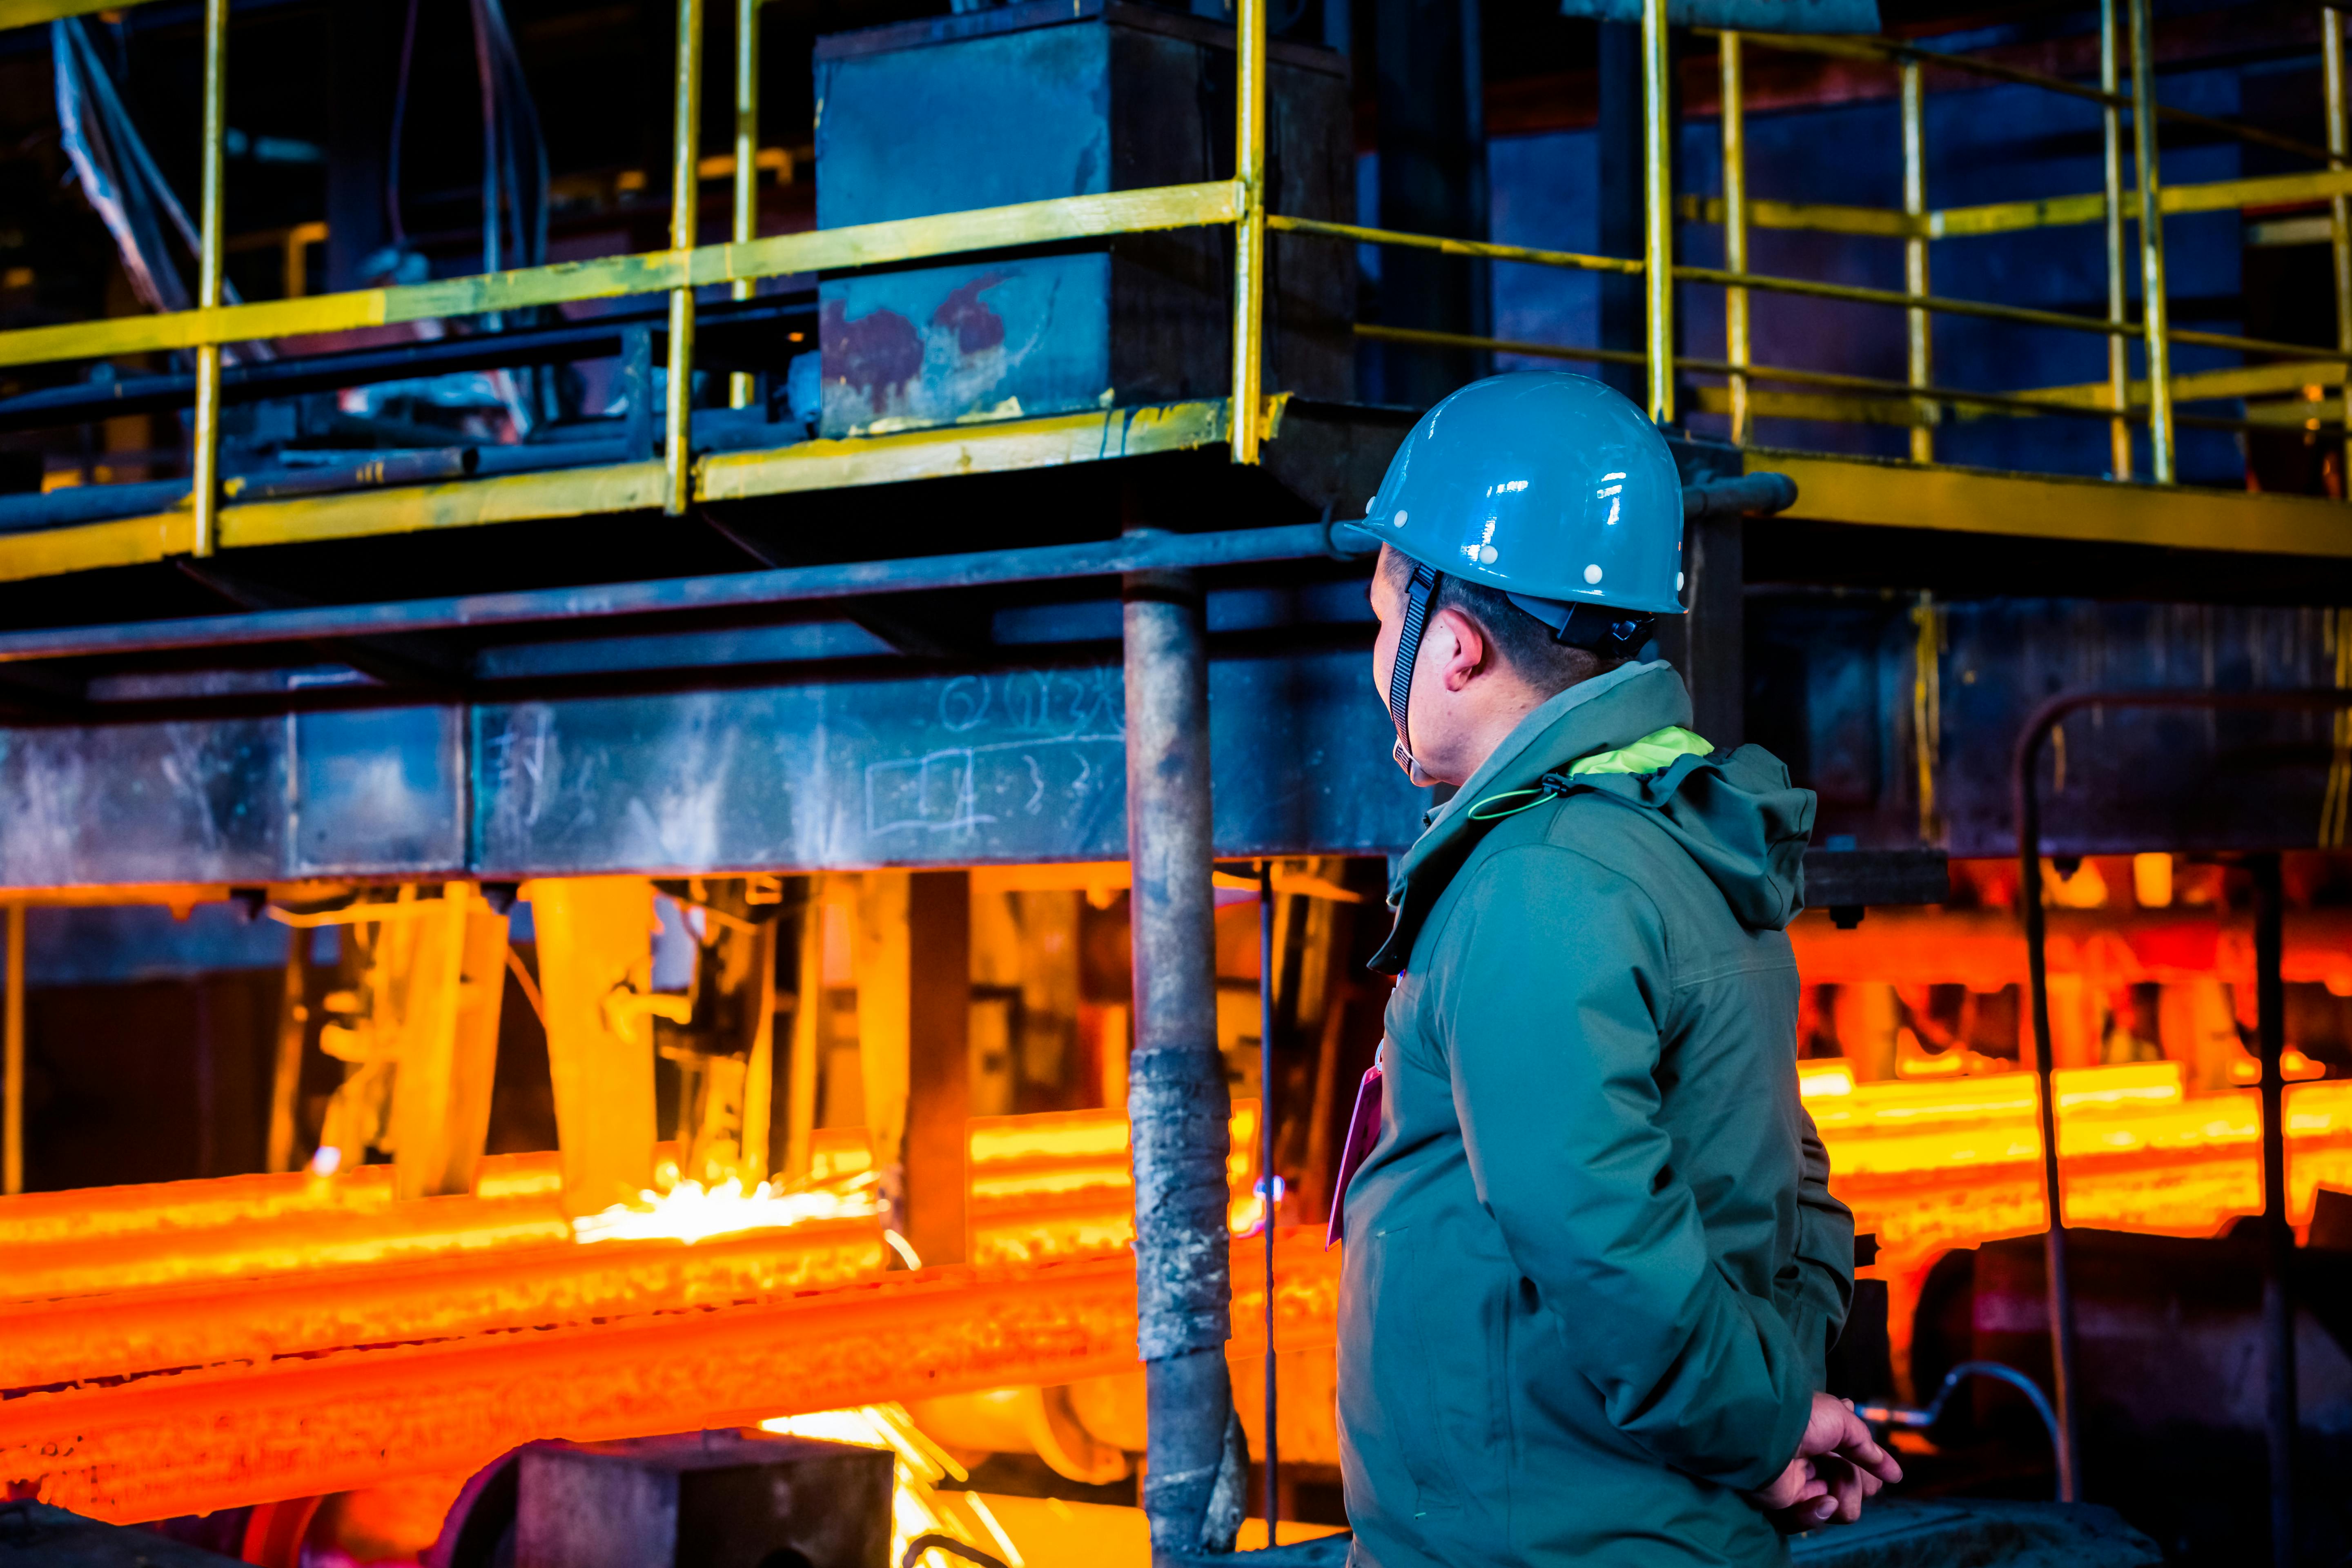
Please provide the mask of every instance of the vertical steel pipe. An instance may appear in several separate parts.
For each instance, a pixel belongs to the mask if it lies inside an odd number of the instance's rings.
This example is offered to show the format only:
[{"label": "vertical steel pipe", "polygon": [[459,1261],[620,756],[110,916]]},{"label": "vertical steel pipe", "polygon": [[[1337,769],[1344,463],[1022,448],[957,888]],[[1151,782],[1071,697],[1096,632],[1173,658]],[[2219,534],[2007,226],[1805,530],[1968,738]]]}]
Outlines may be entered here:
[{"label": "vertical steel pipe", "polygon": [[301,1069],[309,1014],[307,1006],[307,961],[312,940],[311,929],[298,925],[289,930],[289,944],[273,1066],[269,1118],[265,1150],[265,1170],[275,1173],[294,1170]]},{"label": "vertical steel pipe", "polygon": [[[2326,130],[2331,169],[2347,167],[2347,153],[2352,149],[2352,137],[2348,139],[2342,12],[2336,6],[2322,7],[2322,54],[2326,125]],[[2352,357],[2352,200],[2340,193],[2330,198],[2331,240],[2336,334],[2339,348]],[[2348,435],[2339,458],[2339,493],[2352,498],[2352,435]],[[2339,386],[2339,398],[2352,400],[2352,385]]]},{"label": "vertical steel pipe", "polygon": [[[2112,100],[2103,107],[2105,199],[2105,230],[2109,321],[2119,326],[2127,321],[2127,295],[2123,212],[2121,112]],[[2106,339],[2110,406],[2116,412],[2110,423],[2111,478],[2122,482],[2133,477],[2133,450],[2129,418],[2128,343],[2121,334],[2110,334]],[[2112,97],[2121,91],[2116,0],[2101,0],[2100,68],[2102,90]]]},{"label": "vertical steel pipe", "polygon": [[1259,865],[1260,963],[1260,1177],[1263,1197],[1265,1352],[1264,1356],[1264,1513],[1268,1548],[1277,1543],[1279,1509],[1275,1286],[1277,1183],[1276,1173],[1276,910],[1273,889],[1273,862],[1269,859]]},{"label": "vertical steel pipe", "polygon": [[26,1083],[26,908],[21,902],[11,902],[5,910],[5,1090],[0,1092],[0,1192],[12,1196],[24,1191],[24,1144]]},{"label": "vertical steel pipe", "polygon": [[2292,1568],[2296,1559],[2294,1458],[2298,1420],[2294,1346],[2294,1304],[2291,1282],[2295,1241],[2287,1216],[2284,1100],[2283,892],[2279,855],[2268,852],[2252,857],[2257,1000],[2257,1047],[2261,1066],[2263,1272],[2263,1309],[2267,1392],[2265,1420],[2270,1486],[2271,1562],[2278,1568]]},{"label": "vertical steel pipe", "polygon": [[2176,482],[2172,389],[2169,384],[2168,322],[2160,197],[2157,104],[2150,0],[2129,0],[2133,70],[2132,100],[2139,201],[2143,301],[2142,311],[2146,342],[2152,477],[2159,485]]},{"label": "vertical steel pipe", "polygon": [[[1900,67],[1904,212],[1916,222],[1905,243],[1906,287],[1913,295],[1927,295],[1929,291],[1928,243],[1924,227],[1927,209],[1924,132],[1924,94],[1921,64],[1915,58],[1906,58]],[[1932,384],[1932,321],[1926,309],[1915,308],[1906,310],[1906,379],[1913,388]],[[1920,421],[1931,416],[1934,405],[1924,399],[1915,399],[1912,405],[1913,424],[1909,432],[1910,457],[1916,462],[1930,462],[1934,457],[1933,427]]]},{"label": "vertical steel pipe", "polygon": [[[1732,30],[1719,35],[1720,105],[1725,268],[1738,274],[1748,268],[1744,122],[1744,79],[1741,35]],[[1735,367],[1750,363],[1749,290],[1732,286],[1725,293],[1727,360]],[[1735,370],[1728,378],[1730,441],[1745,445],[1750,435],[1749,377]]]},{"label": "vertical steel pipe", "polygon": [[[204,82],[196,310],[206,310],[220,307],[224,294],[224,258],[226,43],[229,0],[206,0],[203,37]],[[209,556],[216,547],[220,501],[221,346],[211,342],[198,347],[196,355],[192,462],[193,522],[191,554]]]},{"label": "vertical steel pipe", "polygon": [[2047,1217],[2045,1235],[2046,1298],[2053,1352],[2053,1401],[2058,1423],[2056,1451],[2059,1500],[2079,1501],[2079,1427],[2074,1400],[2075,1335],[2059,1163],[2054,1066],[2049,1010],[2037,771],[2053,721],[2037,712],[2019,743],[2014,779],[2023,915],[2028,954],[2030,1018],[2034,1046]]},{"label": "vertical steel pipe", "polygon": [[[757,160],[759,132],[759,32],[762,0],[737,0],[732,240],[744,244],[757,237]],[[739,371],[730,374],[730,405],[737,409],[751,405],[755,393],[755,376]],[[758,285],[748,279],[733,285],[733,297],[740,300],[752,299]]]},{"label": "vertical steel pipe", "polygon": [[1229,449],[1233,462],[1251,465],[1258,461],[1264,366],[1264,288],[1265,232],[1266,0],[1238,0],[1236,25],[1236,182],[1240,188],[1240,211],[1236,220]]},{"label": "vertical steel pipe", "polygon": [[1223,1351],[1231,1331],[1231,1249],[1226,1238],[1229,1093],[1216,1044],[1206,638],[1202,589],[1190,572],[1145,572],[1125,578],[1123,616],[1134,1029],[1129,1083],[1139,1352],[1146,1372],[1148,1454],[1142,1500],[1156,1559],[1231,1549],[1246,1502],[1247,1468]]},{"label": "vertical steel pipe", "polygon": [[1644,231],[1645,339],[1649,413],[1654,423],[1672,424],[1675,417],[1673,256],[1674,229],[1668,33],[1665,0],[1643,0],[1643,133],[1645,210]]},{"label": "vertical steel pipe", "polygon": [[[703,0],[679,0],[675,68],[675,117],[672,188],[671,244],[673,250],[688,251],[696,246],[698,205],[698,162]],[[695,300],[691,286],[672,290],[669,308],[665,456],[665,510],[671,515],[684,515],[691,498],[691,401]]]}]

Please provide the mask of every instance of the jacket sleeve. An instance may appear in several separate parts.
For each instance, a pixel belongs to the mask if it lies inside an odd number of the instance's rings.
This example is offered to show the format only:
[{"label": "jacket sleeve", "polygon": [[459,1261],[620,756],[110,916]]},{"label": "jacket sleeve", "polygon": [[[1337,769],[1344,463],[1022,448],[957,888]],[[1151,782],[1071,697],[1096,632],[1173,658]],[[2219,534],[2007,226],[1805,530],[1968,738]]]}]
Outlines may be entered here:
[{"label": "jacket sleeve", "polygon": [[1775,1477],[1794,1453],[1809,1414],[1819,1346],[1808,1357],[1775,1302],[1738,1288],[1715,1263],[1692,1192],[1671,1163],[1671,1140],[1658,1125],[1660,1034],[1672,994],[1664,922],[1652,900],[1630,880],[1563,847],[1528,846],[1499,851],[1477,868],[1430,973],[1445,984],[1436,1000],[1455,1107],[1478,1195],[1497,1222],[1513,1259],[1555,1320],[1567,1353],[1600,1394],[1610,1421],[1666,1465],[1737,1489],[1754,1489]]},{"label": "jacket sleeve", "polygon": [[1799,1193],[1799,1217],[1795,1256],[1799,1332],[1811,1334],[1801,1348],[1807,1354],[1811,1387],[1826,1387],[1826,1351],[1841,1334],[1850,1310],[1853,1289],[1854,1232],[1852,1212],[1827,1190],[1831,1163],[1811,1116],[1802,1111],[1802,1173]]}]

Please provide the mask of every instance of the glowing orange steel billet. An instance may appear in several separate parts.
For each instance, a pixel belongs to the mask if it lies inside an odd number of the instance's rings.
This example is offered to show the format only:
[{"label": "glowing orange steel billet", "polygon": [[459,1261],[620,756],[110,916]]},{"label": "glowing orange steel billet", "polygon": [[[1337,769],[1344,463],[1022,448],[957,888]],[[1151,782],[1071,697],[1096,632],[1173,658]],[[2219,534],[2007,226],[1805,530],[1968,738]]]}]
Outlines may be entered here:
[{"label": "glowing orange steel billet", "polygon": [[648,1241],[454,1254],[367,1268],[121,1293],[67,1303],[26,1302],[0,1307],[0,1390],[40,1387],[69,1382],[310,1353],[358,1345],[392,1345],[624,1316],[719,1307],[841,1285],[881,1275],[887,1255],[877,1221],[818,1222],[701,1242]]},{"label": "glowing orange steel billet", "polygon": [[[0,1199],[0,1250],[14,1256],[16,1248],[194,1232],[311,1215],[351,1215],[381,1212],[394,1203],[391,1166],[361,1166],[324,1178],[303,1173],[246,1175],[22,1194]],[[488,1199],[550,1195],[561,1185],[556,1156],[551,1152],[486,1156],[481,1163],[476,1195]]]},{"label": "glowing orange steel billet", "polygon": [[275,1219],[182,1231],[155,1230],[123,1237],[8,1249],[0,1291],[11,1299],[58,1298],[212,1281],[226,1289],[234,1280],[475,1252],[512,1252],[535,1247],[572,1247],[571,1224],[552,1197],[489,1201],[462,1195],[408,1201],[374,1210],[293,1213]]},{"label": "glowing orange steel billet", "polygon": [[[1880,910],[1851,931],[1835,930],[1826,910],[1805,912],[1789,927],[1800,970],[1807,984],[1963,984],[1982,991],[2025,982],[2026,951],[2021,926],[2015,914],[2001,910]],[[2252,925],[2242,914],[2226,919],[2209,910],[2051,910],[2047,911],[2046,959],[2052,973],[2097,972],[2112,983],[2173,983],[2200,977],[2251,984],[2254,976]],[[2333,908],[2289,910],[2284,918],[2283,974],[2287,982],[2352,986],[2352,910]]]},{"label": "glowing orange steel billet", "polygon": [[[467,1470],[526,1440],[554,1436],[591,1439],[742,1424],[775,1415],[1029,1383],[1059,1383],[1135,1365],[1135,1295],[1132,1260],[1118,1258],[1028,1269],[940,1268],[774,1303],[521,1333],[496,1332],[404,1349],[345,1351],[250,1371],[218,1370],[21,1396],[0,1405],[0,1485],[106,1520],[127,1521],[354,1488],[407,1474]],[[1277,1344],[1301,1350],[1329,1342],[1339,1258],[1307,1231],[1283,1240]],[[1257,1319],[1253,1241],[1236,1244],[1234,1321]]]}]

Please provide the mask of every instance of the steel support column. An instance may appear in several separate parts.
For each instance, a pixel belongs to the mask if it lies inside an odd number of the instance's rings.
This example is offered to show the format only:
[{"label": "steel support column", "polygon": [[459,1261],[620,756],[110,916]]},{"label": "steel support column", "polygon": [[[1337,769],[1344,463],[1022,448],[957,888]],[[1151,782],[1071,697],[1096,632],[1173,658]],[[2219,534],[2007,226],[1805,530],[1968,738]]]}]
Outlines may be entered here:
[{"label": "steel support column", "polygon": [[[1744,75],[1741,35],[1727,30],[1718,38],[1719,56],[1722,181],[1724,202],[1724,256],[1726,270],[1743,274],[1748,269],[1748,219],[1744,122]],[[1736,367],[1750,363],[1749,290],[1731,286],[1725,289],[1727,361]],[[1727,378],[1729,400],[1729,437],[1734,445],[1745,445],[1750,437],[1749,377],[1735,370]]]},{"label": "steel support column", "polygon": [[1242,210],[1236,215],[1229,452],[1234,463],[1255,464],[1262,435],[1260,409],[1265,355],[1264,312],[1266,215],[1266,20],[1265,0],[1239,0],[1236,22],[1236,92],[1235,180],[1243,194]]},{"label": "steel support column", "polygon": [[[224,259],[226,44],[229,0],[206,0],[203,35],[204,88],[196,310],[214,310],[221,305],[224,294]],[[191,553],[199,557],[212,554],[217,542],[220,504],[220,450],[222,348],[216,343],[199,344],[196,353],[192,458],[193,532]]]},{"label": "steel support column", "polygon": [[[2112,101],[2103,106],[2105,227],[2108,296],[2108,320],[2118,327],[2127,321],[2122,182],[2122,142],[2120,111]],[[2121,482],[2133,477],[2133,451],[2130,421],[2124,416],[2129,405],[2128,346],[2126,337],[2111,334],[2107,340],[2109,400],[2117,416],[2110,424],[2112,478]],[[2117,0],[2102,0],[2100,47],[2101,90],[2112,96],[2120,93],[2120,78]]]},{"label": "steel support column", "polygon": [[971,1114],[969,1024],[971,1002],[969,873],[952,870],[916,872],[908,879],[908,1078],[902,1210],[906,1237],[926,1266],[963,1261],[966,1257],[966,1127]]},{"label": "steel support column", "polygon": [[[760,19],[763,0],[736,0],[736,62],[733,158],[733,207],[730,237],[739,245],[757,238],[757,163],[759,124]],[[730,405],[736,408],[749,407],[754,400],[756,378],[749,373],[735,372],[730,377]],[[742,279],[732,286],[733,298],[746,301],[755,295],[757,283]]]},{"label": "steel support column", "polygon": [[1231,1252],[1226,1240],[1229,1093],[1216,1044],[1212,830],[1205,620],[1200,586],[1189,572],[1139,572],[1124,579],[1126,749],[1135,1021],[1129,1075],[1139,1349],[1146,1371],[1149,1447],[1143,1500],[1156,1560],[1193,1552],[1231,1550],[1244,1508],[1248,1468],[1223,1349],[1231,1331]]},{"label": "steel support column", "polygon": [[1670,49],[1665,0],[1643,0],[1643,25],[1644,187],[1647,204],[1644,231],[1645,336],[1648,413],[1655,423],[1670,426],[1676,420],[1673,263],[1675,249],[1673,159],[1673,89],[1669,68]]},{"label": "steel support column", "polygon": [[[2347,137],[2347,122],[2342,9],[2336,6],[2322,7],[2322,53],[2326,143],[2332,170],[2347,167],[2347,152],[2352,152],[2352,137]],[[2329,197],[2331,253],[2337,345],[2352,353],[2352,201],[2340,194]],[[2352,438],[2340,450],[2339,474],[2344,487],[2352,487]],[[2344,488],[2341,493],[2352,496],[2352,488]]]},{"label": "steel support column", "polygon": [[2129,0],[2133,73],[2134,130],[2138,176],[2143,296],[2142,315],[2146,341],[2151,449],[2151,477],[2158,484],[2176,483],[2172,397],[2169,373],[2169,336],[2163,236],[2152,16],[2148,0]]},{"label": "steel support column", "polygon": [[2275,1568],[2292,1568],[2296,1560],[2294,1459],[2298,1420],[2292,1271],[2294,1265],[2294,1237],[2287,1215],[2283,1069],[2284,995],[2283,980],[2284,907],[2280,857],[2274,852],[2252,857],[2249,866],[2253,880],[2257,1047],[2261,1066],[2263,1269],[2263,1310],[2266,1382],[2266,1432],[2270,1492],[2271,1560]]},{"label": "steel support column", "polygon": [[[703,0],[678,0],[672,181],[671,246],[675,252],[689,252],[697,244],[699,188],[699,132]],[[669,301],[665,456],[665,510],[671,515],[684,515],[690,500],[692,481],[691,416],[695,296],[691,286],[672,289]]]},{"label": "steel support column", "polygon": [[[1904,212],[1919,218],[1927,213],[1923,69],[1916,59],[1906,58],[1899,68],[1904,165]],[[1915,307],[1906,311],[1906,378],[1915,388],[1932,384],[1932,323],[1927,310]],[[1906,289],[1914,295],[1929,293],[1929,242],[1923,232],[1911,235],[1905,241]],[[1933,426],[1916,422],[1909,431],[1910,457],[1916,462],[1929,462],[1935,458]],[[1934,405],[1922,399],[1914,403],[1915,416],[1927,416]]]},{"label": "steel support column", "polygon": [[23,1192],[26,1078],[26,906],[20,902],[10,902],[5,909],[5,1094],[0,1096],[0,1191],[10,1196]]}]

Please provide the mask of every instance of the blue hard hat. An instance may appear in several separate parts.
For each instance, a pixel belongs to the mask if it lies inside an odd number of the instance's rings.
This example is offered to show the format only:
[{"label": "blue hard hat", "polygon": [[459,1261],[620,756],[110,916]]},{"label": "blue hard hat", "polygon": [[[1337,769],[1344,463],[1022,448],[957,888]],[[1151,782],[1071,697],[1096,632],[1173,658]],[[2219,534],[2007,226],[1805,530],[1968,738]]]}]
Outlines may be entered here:
[{"label": "blue hard hat", "polygon": [[1526,600],[1603,606],[1651,615],[1682,613],[1684,501],[1678,467],[1664,437],[1635,404],[1598,380],[1566,372],[1519,372],[1486,378],[1455,391],[1422,416],[1397,451],[1359,530],[1434,571],[1472,581]]}]

